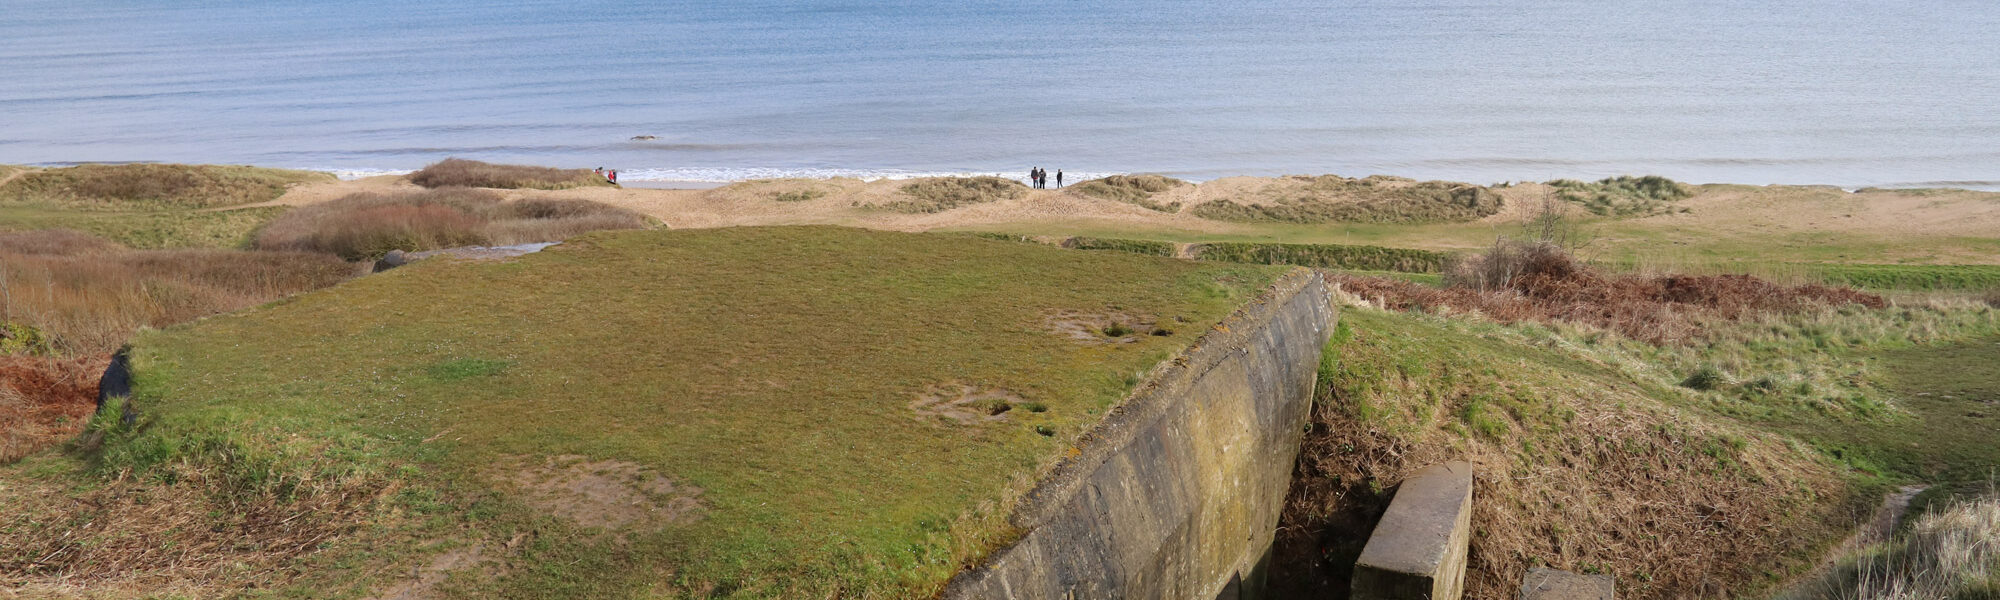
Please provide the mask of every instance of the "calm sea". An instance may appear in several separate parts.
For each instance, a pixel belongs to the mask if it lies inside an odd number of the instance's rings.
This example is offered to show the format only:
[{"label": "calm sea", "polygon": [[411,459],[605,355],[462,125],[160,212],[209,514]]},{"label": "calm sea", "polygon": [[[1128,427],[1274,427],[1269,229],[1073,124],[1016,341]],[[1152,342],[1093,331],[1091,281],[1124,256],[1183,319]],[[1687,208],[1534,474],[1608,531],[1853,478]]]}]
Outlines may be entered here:
[{"label": "calm sea", "polygon": [[155,161],[258,164],[368,173],[411,169],[448,156],[623,170],[626,179],[721,180],[789,175],[1021,172],[1036,165],[1071,173],[1160,172],[1198,179],[1238,174],[1381,173],[1482,182],[1653,173],[1702,182],[1997,186],[2000,181],[2000,5],[1989,1],[1558,0],[1349,2],[989,0],[946,2],[715,1],[689,2],[286,0],[6,0],[0,10],[0,163]]}]

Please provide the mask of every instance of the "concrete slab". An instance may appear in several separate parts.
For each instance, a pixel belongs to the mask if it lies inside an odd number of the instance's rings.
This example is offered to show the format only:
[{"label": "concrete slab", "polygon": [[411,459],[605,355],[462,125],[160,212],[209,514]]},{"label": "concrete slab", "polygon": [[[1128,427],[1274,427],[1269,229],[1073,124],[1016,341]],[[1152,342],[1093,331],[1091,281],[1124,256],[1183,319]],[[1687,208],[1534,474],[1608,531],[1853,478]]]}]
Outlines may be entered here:
[{"label": "concrete slab", "polygon": [[1615,579],[1609,575],[1584,575],[1561,570],[1545,568],[1533,568],[1525,575],[1520,594],[1520,600],[1615,600]]},{"label": "concrete slab", "polygon": [[1470,463],[1459,461],[1425,468],[1405,480],[1365,546],[1353,572],[1351,597],[1357,600],[1456,600],[1462,595],[1467,554],[1469,546],[1473,472]]}]

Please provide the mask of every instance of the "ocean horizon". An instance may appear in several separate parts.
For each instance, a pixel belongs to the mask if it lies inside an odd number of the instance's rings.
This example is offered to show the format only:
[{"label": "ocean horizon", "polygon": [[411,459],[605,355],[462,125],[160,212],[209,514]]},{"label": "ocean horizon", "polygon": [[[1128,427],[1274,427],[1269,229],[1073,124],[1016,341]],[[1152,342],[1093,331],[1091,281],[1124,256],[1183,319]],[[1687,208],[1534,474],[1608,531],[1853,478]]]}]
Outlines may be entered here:
[{"label": "ocean horizon", "polygon": [[1733,2],[1362,2],[1330,8],[1307,3],[971,2],[783,2],[616,4],[537,1],[419,5],[372,0],[142,4],[18,0],[0,28],[0,163],[50,165],[96,162],[230,163],[325,170],[351,177],[408,171],[447,157],[619,170],[624,181],[713,182],[782,177],[889,178],[1065,169],[1074,178],[1143,171],[1199,180],[1235,175],[1380,174],[1481,183],[1654,174],[1692,182],[2000,188],[2000,46],[1985,39],[2000,27],[2000,9],[1984,3]]}]

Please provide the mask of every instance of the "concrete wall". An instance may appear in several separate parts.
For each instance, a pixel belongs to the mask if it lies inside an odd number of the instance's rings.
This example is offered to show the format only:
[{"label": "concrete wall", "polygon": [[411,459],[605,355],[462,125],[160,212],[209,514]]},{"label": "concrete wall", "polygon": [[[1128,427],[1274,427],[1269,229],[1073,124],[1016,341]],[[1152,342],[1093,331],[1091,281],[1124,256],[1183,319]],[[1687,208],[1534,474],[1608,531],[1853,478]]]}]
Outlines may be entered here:
[{"label": "concrete wall", "polygon": [[1237,311],[1152,376],[1077,445],[1080,452],[1060,464],[1024,498],[1010,518],[1025,536],[978,567],[953,578],[943,598],[1068,599],[1103,598],[1198,599],[1258,597],[1275,529],[1310,408],[1318,361],[1335,317],[1325,282],[1315,273],[1299,269],[1282,278],[1260,298]]}]

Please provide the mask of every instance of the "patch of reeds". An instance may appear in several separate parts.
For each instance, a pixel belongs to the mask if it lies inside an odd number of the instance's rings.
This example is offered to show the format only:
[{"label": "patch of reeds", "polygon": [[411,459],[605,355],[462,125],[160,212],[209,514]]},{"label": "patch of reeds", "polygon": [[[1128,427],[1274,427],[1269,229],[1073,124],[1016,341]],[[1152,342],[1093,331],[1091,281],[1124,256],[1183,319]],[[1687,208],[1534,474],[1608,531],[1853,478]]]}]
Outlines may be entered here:
[{"label": "patch of reeds", "polygon": [[1174,178],[1157,175],[1114,175],[1107,177],[1081,182],[1071,186],[1071,190],[1089,196],[1133,204],[1160,212],[1177,212],[1181,206],[1178,202],[1160,204],[1151,199],[1156,195],[1188,183]]},{"label": "patch of reeds", "polygon": [[1028,187],[1010,179],[988,176],[973,177],[948,177],[917,180],[904,185],[897,192],[903,199],[876,204],[872,206],[897,212],[912,213],[936,213],[976,204],[1016,198],[1026,195]]},{"label": "patch of reeds", "polygon": [[1255,202],[1240,202],[1224,199],[1199,204],[1189,210],[1197,216],[1215,220],[1245,222],[1282,222],[1312,224],[1334,222],[1401,223],[1405,224],[1472,221],[1498,213],[1503,200],[1489,188],[1464,183],[1440,181],[1416,181],[1400,177],[1374,176],[1358,179],[1327,175],[1317,177],[1295,176],[1273,185]]},{"label": "patch of reeds", "polygon": [[355,267],[327,254],[299,252],[200,250],[106,250],[99,244],[72,244],[55,253],[22,253],[4,249],[23,246],[9,241],[22,238],[24,234],[0,234],[0,321],[30,327],[46,340],[49,351],[66,356],[101,354],[114,350],[141,326],[160,327],[264,303],[294,293],[324,287],[355,275]]},{"label": "patch of reeds", "polygon": [[615,186],[608,179],[589,169],[566,169],[521,165],[496,164],[457,158],[447,158],[410,174],[408,178],[412,183],[429,188],[436,188],[454,186],[463,187],[515,189],[524,188],[552,190],[596,186]]},{"label": "patch of reeds", "polygon": [[633,229],[649,227],[649,221],[640,213],[600,203],[576,199],[531,198],[509,201],[492,191],[460,187],[450,187],[411,192],[356,194],[290,211],[272,221],[256,234],[253,245],[259,249],[327,252],[354,261],[377,259],[391,250],[418,251],[473,245],[503,245],[559,241],[584,232],[609,229]]},{"label": "patch of reeds", "polygon": [[212,208],[270,201],[282,195],[288,186],[298,183],[335,180],[331,174],[303,171],[237,166],[160,164],[141,163],[112,165],[94,164],[36,170],[22,174],[0,187],[0,202],[106,210],[172,208]]}]

